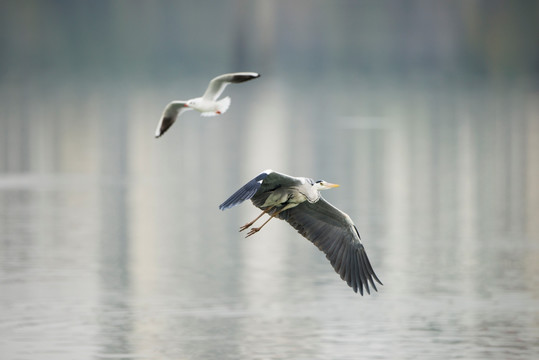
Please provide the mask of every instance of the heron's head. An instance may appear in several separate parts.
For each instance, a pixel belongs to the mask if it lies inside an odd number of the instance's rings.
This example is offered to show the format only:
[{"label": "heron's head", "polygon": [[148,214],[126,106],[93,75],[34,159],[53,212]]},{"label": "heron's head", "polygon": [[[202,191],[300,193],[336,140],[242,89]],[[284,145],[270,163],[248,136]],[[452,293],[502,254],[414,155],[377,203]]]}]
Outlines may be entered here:
[{"label": "heron's head", "polygon": [[318,182],[317,180],[313,186],[313,187],[318,190],[323,190],[339,187],[339,185],[337,184],[330,183],[323,180],[319,180]]}]

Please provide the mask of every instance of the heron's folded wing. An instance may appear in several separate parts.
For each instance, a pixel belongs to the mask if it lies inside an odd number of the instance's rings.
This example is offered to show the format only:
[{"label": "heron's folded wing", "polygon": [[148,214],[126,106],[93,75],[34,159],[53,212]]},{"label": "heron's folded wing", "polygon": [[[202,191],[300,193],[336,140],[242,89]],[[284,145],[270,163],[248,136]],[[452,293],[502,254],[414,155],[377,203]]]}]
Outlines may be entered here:
[{"label": "heron's folded wing", "polygon": [[219,206],[219,209],[224,210],[239,204],[244,201],[252,198],[255,193],[257,192],[265,178],[268,176],[268,172],[262,172],[256,177],[250,181],[238,190],[231,196]]},{"label": "heron's folded wing", "polygon": [[357,229],[347,214],[334,207],[321,197],[316,203],[304,202],[279,214],[280,218],[286,221],[292,226],[303,236],[315,244],[326,256],[335,270],[340,276],[356,292],[363,294],[363,288],[370,294],[369,284],[377,291],[374,280],[381,284],[372,267],[368,258]]},{"label": "heron's folded wing", "polygon": [[192,109],[185,107],[186,102],[180,101],[173,101],[166,106],[161,117],[156,129],[155,136],[157,139],[164,134],[173,124],[182,112]]},{"label": "heron's folded wing", "polygon": [[227,85],[231,83],[239,83],[247,81],[252,79],[259,78],[260,74],[253,72],[239,72],[235,73],[231,73],[220,75],[212,79],[209,84],[203,96],[202,97],[207,100],[216,100],[222,93]]},{"label": "heron's folded wing", "polygon": [[267,198],[271,195],[273,191],[279,188],[288,188],[300,186],[307,180],[306,178],[296,177],[291,176],[281,173],[269,170],[268,175],[263,181],[260,188],[256,194],[251,199],[254,205],[262,210],[262,205],[265,204]]}]

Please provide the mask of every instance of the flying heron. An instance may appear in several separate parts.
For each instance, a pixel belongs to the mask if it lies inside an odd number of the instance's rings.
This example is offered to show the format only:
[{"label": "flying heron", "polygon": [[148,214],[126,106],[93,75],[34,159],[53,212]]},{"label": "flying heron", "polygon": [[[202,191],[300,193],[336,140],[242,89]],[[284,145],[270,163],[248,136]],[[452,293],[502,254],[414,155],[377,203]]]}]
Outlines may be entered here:
[{"label": "flying heron", "polygon": [[178,117],[185,111],[194,109],[200,112],[202,116],[215,116],[225,113],[229,107],[231,102],[230,97],[226,97],[220,100],[216,100],[222,93],[227,85],[231,83],[239,83],[258,78],[260,74],[253,72],[239,72],[220,75],[211,80],[203,96],[184,101],[172,101],[166,106],[161,117],[155,132],[155,137],[158,138],[164,134],[173,124]]},{"label": "flying heron", "polygon": [[302,235],[323,251],[335,270],[346,283],[357,293],[363,294],[363,288],[370,294],[369,283],[377,291],[374,280],[381,284],[370,263],[356,227],[348,215],[333,206],[322,198],[319,191],[340,186],[324,181],[314,181],[310,178],[300,177],[294,177],[267,169],[243,186],[218,207],[225,210],[250,199],[254,205],[262,210],[261,214],[252,221],[242,226],[239,231],[247,230],[266,213],[270,217],[259,227],[251,228],[246,237],[253,235],[257,232],[273,218],[279,218],[286,221]]}]

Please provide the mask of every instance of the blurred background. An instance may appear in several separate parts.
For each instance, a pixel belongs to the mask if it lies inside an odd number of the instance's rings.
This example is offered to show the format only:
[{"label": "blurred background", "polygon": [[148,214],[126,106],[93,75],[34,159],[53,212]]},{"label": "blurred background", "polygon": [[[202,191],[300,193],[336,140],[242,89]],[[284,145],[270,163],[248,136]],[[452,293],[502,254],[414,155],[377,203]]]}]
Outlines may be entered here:
[{"label": "blurred background", "polygon": [[[0,359],[375,359],[533,359],[539,350],[539,2],[530,1],[276,1],[1,1],[0,5]],[[259,213],[249,202],[222,213],[217,206],[238,188],[266,168],[341,184],[322,196],[348,214],[358,226],[373,267],[384,284],[372,295],[357,296],[334,272],[325,256],[284,222],[274,221],[249,240],[237,228]],[[203,119],[195,111],[184,114],[160,140],[152,135],[166,103],[200,96],[213,76],[234,71],[260,71],[261,78],[225,89],[232,102],[227,114]]]}]

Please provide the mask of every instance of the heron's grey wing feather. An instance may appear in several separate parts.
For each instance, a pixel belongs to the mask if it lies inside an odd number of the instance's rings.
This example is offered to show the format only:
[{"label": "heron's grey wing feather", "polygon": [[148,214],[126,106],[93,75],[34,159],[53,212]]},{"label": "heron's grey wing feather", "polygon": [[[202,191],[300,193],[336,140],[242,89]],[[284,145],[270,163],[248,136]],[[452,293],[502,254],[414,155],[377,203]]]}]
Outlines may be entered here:
[{"label": "heron's grey wing feather", "polygon": [[216,100],[222,93],[228,84],[233,83],[239,83],[247,81],[261,76],[257,73],[253,72],[238,72],[236,73],[231,73],[220,75],[212,79],[209,84],[202,98],[206,100]]},{"label": "heron's grey wing feather", "polygon": [[173,124],[183,111],[192,110],[184,105],[187,103],[183,101],[173,101],[166,106],[161,117],[156,129],[155,136],[157,139],[164,134]]},{"label": "heron's grey wing feather", "polygon": [[304,202],[297,206],[284,211],[277,216],[286,221],[292,226],[303,236],[312,242],[323,252],[341,278],[356,292],[363,294],[363,289],[370,293],[369,284],[377,291],[374,280],[382,284],[376,275],[367,256],[365,249],[360,239],[359,232],[347,214],[334,207],[321,197],[316,203]]},{"label": "heron's grey wing feather", "polygon": [[255,206],[262,209],[261,207],[265,202],[267,198],[272,192],[278,188],[296,187],[301,185],[305,182],[304,178],[290,176],[279,172],[271,171],[268,175],[263,181],[260,188],[252,198],[251,200]]},{"label": "heron's grey wing feather", "polygon": [[269,173],[263,172],[242,187],[220,205],[218,209],[224,210],[239,204],[244,201],[252,198],[254,194],[258,191],[261,185],[264,180],[268,175]]}]

